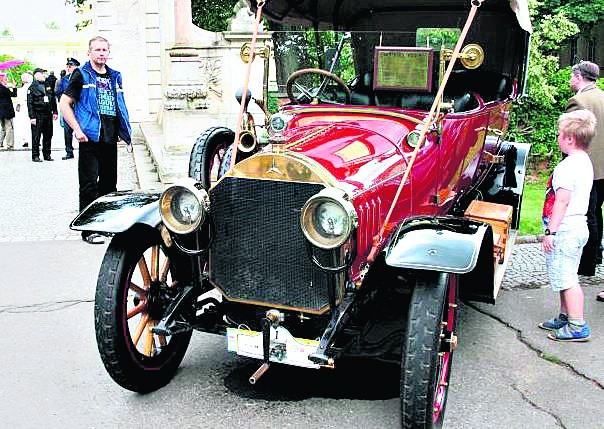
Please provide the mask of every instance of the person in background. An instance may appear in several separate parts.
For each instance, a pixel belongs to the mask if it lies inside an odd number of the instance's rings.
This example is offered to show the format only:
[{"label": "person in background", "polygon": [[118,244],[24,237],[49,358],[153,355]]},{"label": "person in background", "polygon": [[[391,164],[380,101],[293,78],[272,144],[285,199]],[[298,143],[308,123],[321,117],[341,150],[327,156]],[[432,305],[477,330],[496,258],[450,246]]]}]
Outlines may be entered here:
[{"label": "person in background", "polygon": [[[569,83],[572,89],[576,94],[567,102],[566,112],[582,109],[588,109],[595,115],[597,122],[595,136],[588,151],[594,167],[594,180],[590,197],[590,203],[587,215],[587,219],[590,235],[588,242],[584,248],[578,272],[583,275],[595,276],[595,266],[602,263],[602,248],[603,228],[602,207],[604,200],[604,92],[595,85],[599,75],[600,69],[597,64],[587,61],[582,61],[573,66]],[[604,301],[604,290],[597,295],[597,300]]]},{"label": "person in background", "polygon": [[25,149],[29,146],[29,136],[31,136],[31,132],[30,130],[31,126],[27,109],[27,92],[32,82],[33,78],[32,74],[27,72],[21,74],[22,87],[17,90],[17,104],[15,108],[16,112],[15,122],[14,124],[17,131],[17,136],[19,141]]},{"label": "person in background", "polygon": [[45,70],[37,67],[34,71],[34,80],[30,86],[27,93],[27,103],[32,133],[32,162],[41,162],[40,155],[40,140],[42,136],[42,153],[45,161],[53,161],[51,154],[51,144],[53,133],[53,125],[52,121],[58,118],[56,98],[54,96],[54,92],[49,91],[45,83],[44,74]]},{"label": "person in background", "polygon": [[[67,58],[65,74],[57,83],[56,92],[56,96],[58,100],[66,89],[72,74],[75,69],[80,66],[79,61],[74,58]],[[65,146],[66,155],[61,159],[66,160],[74,159],[73,138],[73,130],[65,121],[62,116],[60,122],[64,132]]]},{"label": "person in background", "polygon": [[56,91],[58,91],[61,84],[62,79],[66,76],[67,73],[65,69],[64,69],[60,71],[60,76],[55,85],[55,95],[57,99],[57,103],[60,99],[60,94]]},{"label": "person in background", "polygon": [[590,340],[591,331],[584,319],[584,296],[579,281],[577,271],[583,248],[588,240],[589,234],[586,215],[588,209],[593,178],[593,168],[587,150],[595,134],[596,119],[593,113],[586,109],[563,113],[558,120],[558,144],[561,152],[567,155],[555,168],[549,182],[543,209],[543,220],[545,231],[542,246],[545,253],[547,270],[550,287],[559,294],[560,304],[560,311],[558,316],[539,324],[540,328],[551,331],[548,335],[549,339],[565,342]]},{"label": "person in background", "polygon": [[15,116],[15,111],[13,105],[12,98],[17,96],[17,91],[14,82],[10,84],[8,83],[6,74],[0,72],[0,147],[3,146],[6,138],[6,150],[14,150],[14,134],[13,119]]},{"label": "person in background", "polygon": [[[116,190],[117,178],[117,142],[119,138],[131,146],[131,128],[123,92],[121,74],[105,65],[109,54],[109,44],[106,38],[98,36],[90,40],[88,54],[90,59],[83,66],[74,70],[67,86],[60,99],[60,106],[64,119],[73,130],[74,136],[79,142],[78,167],[80,210],[84,209],[97,198]],[[91,244],[100,244],[104,242],[104,237],[94,232],[82,232],[82,239]]]},{"label": "person in background", "polygon": [[55,96],[55,88],[57,80],[56,76],[54,75],[54,71],[50,71],[49,75],[46,77],[45,81],[45,85],[47,89],[48,92],[52,92],[54,98]]}]

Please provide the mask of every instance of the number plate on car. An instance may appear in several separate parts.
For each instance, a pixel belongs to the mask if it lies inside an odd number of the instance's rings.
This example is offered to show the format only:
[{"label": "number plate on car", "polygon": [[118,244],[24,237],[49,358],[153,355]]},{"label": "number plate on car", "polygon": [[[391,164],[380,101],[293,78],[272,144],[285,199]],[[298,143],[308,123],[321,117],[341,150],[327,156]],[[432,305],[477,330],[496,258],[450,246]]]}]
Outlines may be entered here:
[{"label": "number plate on car", "polygon": [[[320,341],[298,338],[294,338],[285,327],[280,326],[276,328],[271,327],[270,340],[270,361],[296,366],[311,368],[319,368],[319,366],[308,359],[309,355],[316,351]],[[259,359],[263,359],[263,337],[261,332],[254,331],[236,328],[227,328],[227,350],[243,356]]]}]

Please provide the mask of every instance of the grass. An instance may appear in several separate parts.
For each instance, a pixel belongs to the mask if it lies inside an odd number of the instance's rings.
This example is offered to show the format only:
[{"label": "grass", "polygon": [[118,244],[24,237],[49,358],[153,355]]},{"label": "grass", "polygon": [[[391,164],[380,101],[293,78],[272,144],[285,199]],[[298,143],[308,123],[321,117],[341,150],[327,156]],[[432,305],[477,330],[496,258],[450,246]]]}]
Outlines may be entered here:
[{"label": "grass", "polygon": [[527,176],[525,184],[521,210],[519,231],[519,235],[532,235],[541,234],[543,230],[542,221],[542,211],[545,194],[545,190],[548,176],[544,175],[538,175],[536,176]]},{"label": "grass", "polygon": [[562,365],[564,365],[563,361],[557,357],[556,356],[545,353],[541,353],[540,355],[543,359],[555,364]]}]

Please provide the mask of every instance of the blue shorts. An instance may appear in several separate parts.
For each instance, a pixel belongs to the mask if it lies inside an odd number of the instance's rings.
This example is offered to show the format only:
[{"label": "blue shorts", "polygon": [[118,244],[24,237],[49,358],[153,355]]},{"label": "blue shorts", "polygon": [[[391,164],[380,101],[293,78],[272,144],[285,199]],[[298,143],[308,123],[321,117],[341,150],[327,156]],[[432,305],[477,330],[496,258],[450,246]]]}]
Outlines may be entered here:
[{"label": "blue shorts", "polygon": [[559,231],[554,238],[554,249],[549,253],[545,253],[548,277],[550,286],[554,292],[559,292],[573,287],[579,284],[578,276],[577,272],[581,257],[583,247],[587,243],[589,235],[587,225],[583,228],[566,231]]}]

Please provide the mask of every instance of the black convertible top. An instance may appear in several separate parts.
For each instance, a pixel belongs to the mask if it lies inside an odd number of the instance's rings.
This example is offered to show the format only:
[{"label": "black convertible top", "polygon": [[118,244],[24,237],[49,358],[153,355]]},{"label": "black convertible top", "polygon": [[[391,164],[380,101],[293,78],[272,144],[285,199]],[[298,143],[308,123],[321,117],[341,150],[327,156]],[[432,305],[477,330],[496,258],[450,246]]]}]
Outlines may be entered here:
[{"label": "black convertible top", "polygon": [[[267,0],[263,9],[263,13],[268,19],[275,22],[299,24],[313,24],[320,27],[338,29],[350,29],[355,27],[357,22],[362,20],[368,16],[382,16],[386,17],[391,14],[398,15],[403,12],[419,11],[450,12],[466,12],[470,10],[471,0],[327,0]],[[512,16],[516,12],[518,25],[526,31],[531,32],[528,11],[527,0],[484,0],[479,8],[483,11],[494,12],[504,11]],[[253,11],[256,10],[258,0],[248,0]],[[384,25],[388,26],[387,20]]]}]

